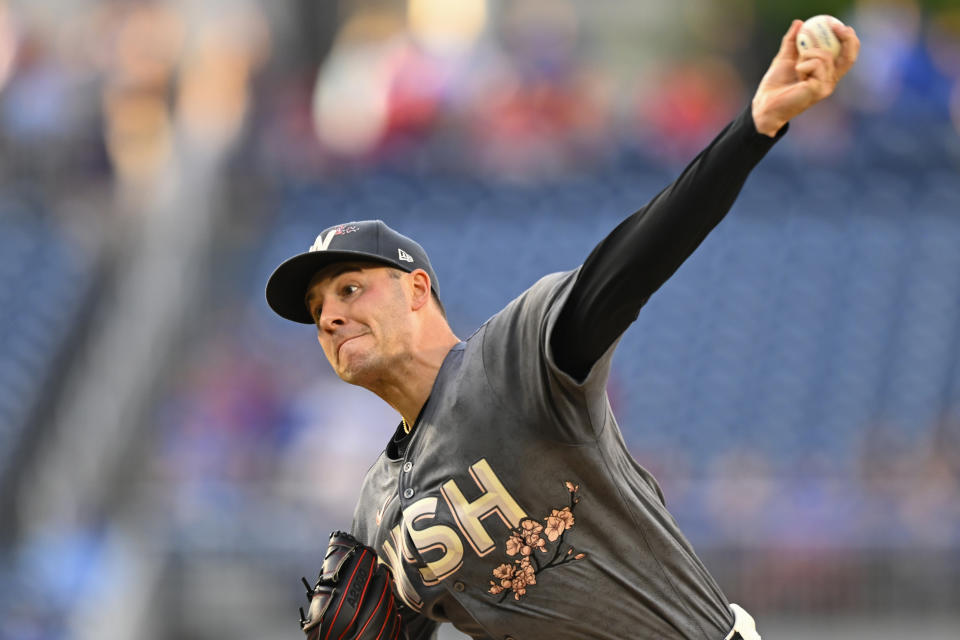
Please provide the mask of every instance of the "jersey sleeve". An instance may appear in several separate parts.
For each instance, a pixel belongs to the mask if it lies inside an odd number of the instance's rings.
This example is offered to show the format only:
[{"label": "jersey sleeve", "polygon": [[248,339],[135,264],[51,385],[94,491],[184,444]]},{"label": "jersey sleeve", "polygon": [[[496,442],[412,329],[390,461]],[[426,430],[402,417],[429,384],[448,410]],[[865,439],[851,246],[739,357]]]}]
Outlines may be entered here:
[{"label": "jersey sleeve", "polygon": [[562,369],[580,380],[635,319],[646,300],[677,270],[728,212],[751,171],[787,129],[786,125],[774,139],[757,133],[749,106],[715,137],[707,147],[697,155],[675,181],[654,197],[649,203],[627,218],[599,243],[585,261],[564,304],[550,339],[551,349]]},{"label": "jersey sleeve", "polygon": [[786,131],[785,126],[774,139],[757,133],[748,106],[687,166],[678,178],[619,226],[598,245],[579,269],[543,278],[484,325],[482,332],[484,364],[488,379],[505,412],[521,412],[527,423],[539,425],[545,435],[569,442],[585,442],[598,436],[610,414],[605,391],[613,352],[618,340],[649,297],[670,277],[728,212],[752,169]]},{"label": "jersey sleeve", "polygon": [[474,338],[482,340],[484,373],[488,383],[499,402],[497,409],[508,419],[514,419],[525,427],[542,430],[542,437],[569,442],[585,442],[593,440],[603,427],[608,414],[605,390],[614,344],[601,357],[585,378],[578,381],[558,367],[546,345],[559,311],[575,280],[577,270],[544,277],[483,325]]}]

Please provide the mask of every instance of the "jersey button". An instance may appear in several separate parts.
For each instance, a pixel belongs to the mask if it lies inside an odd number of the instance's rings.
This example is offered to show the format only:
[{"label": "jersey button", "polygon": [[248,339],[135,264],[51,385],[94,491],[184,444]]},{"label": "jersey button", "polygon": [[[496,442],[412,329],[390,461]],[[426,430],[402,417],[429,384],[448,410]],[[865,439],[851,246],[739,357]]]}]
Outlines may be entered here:
[{"label": "jersey button", "polygon": [[403,492],[403,497],[407,499],[408,499],[412,498],[415,492],[412,488],[406,488]]},{"label": "jersey button", "polygon": [[412,462],[408,461],[407,461],[403,464],[402,468],[403,472],[409,472],[412,470],[413,464]]},{"label": "jersey button", "polygon": [[457,581],[453,584],[454,588],[457,592],[463,592],[465,589],[465,584],[461,581]]}]

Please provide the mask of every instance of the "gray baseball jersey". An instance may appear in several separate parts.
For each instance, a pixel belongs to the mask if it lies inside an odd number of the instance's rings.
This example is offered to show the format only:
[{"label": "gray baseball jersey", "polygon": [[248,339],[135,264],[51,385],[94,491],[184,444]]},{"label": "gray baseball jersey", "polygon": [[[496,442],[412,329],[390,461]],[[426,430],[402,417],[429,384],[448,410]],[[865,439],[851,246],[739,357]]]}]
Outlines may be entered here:
[{"label": "gray baseball jersey", "polygon": [[353,534],[372,547],[393,572],[399,596],[414,613],[406,616],[412,637],[429,637],[436,621],[452,621],[458,629],[476,638],[647,638],[724,639],[734,619],[723,593],[702,564],[668,512],[656,480],[630,457],[604,391],[614,346],[595,364],[583,382],[575,381],[556,366],[547,347],[551,328],[576,276],[576,271],[544,277],[447,355],[403,456],[396,460],[383,453],[366,475],[354,519]]}]

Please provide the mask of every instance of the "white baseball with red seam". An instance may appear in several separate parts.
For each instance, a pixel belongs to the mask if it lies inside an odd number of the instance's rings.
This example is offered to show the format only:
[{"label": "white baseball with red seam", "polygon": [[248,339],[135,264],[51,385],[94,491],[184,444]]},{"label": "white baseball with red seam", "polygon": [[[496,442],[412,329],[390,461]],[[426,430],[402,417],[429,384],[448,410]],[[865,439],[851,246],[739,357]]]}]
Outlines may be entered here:
[{"label": "white baseball with red seam", "polygon": [[797,36],[796,43],[801,57],[805,51],[817,48],[831,52],[834,57],[838,56],[841,50],[840,42],[831,27],[832,24],[844,25],[841,21],[833,16],[822,14],[810,18],[804,22]]}]

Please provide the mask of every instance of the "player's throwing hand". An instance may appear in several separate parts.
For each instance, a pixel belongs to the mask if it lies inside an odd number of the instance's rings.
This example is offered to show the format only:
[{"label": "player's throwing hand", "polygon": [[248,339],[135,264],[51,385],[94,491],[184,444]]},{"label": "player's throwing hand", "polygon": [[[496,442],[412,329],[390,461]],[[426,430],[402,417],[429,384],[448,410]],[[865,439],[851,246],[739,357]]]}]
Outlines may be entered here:
[{"label": "player's throwing hand", "polygon": [[752,113],[757,132],[773,137],[784,124],[833,92],[839,81],[855,63],[861,45],[853,27],[835,23],[832,28],[841,45],[840,54],[835,58],[825,49],[811,48],[801,54],[797,49],[796,38],[803,22],[795,19],[781,41],[781,47],[761,81],[752,102]]}]

